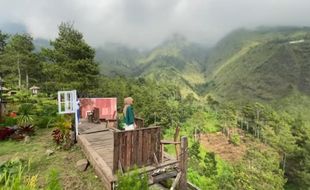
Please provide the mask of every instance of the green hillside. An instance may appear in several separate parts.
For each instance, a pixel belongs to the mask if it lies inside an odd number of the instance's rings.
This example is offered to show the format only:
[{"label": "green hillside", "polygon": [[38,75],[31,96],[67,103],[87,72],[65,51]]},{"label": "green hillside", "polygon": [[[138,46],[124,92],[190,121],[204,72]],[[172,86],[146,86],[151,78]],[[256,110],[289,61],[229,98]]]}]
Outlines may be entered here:
[{"label": "green hillside", "polygon": [[113,75],[114,74],[136,77],[136,78],[141,77],[166,83],[167,81],[180,87],[181,93],[184,97],[185,96],[191,93],[198,99],[195,88],[196,85],[203,84],[205,81],[203,70],[203,64],[205,63],[207,52],[207,48],[187,41],[182,35],[174,35],[158,46],[147,52],[139,53],[136,51],[125,48],[114,48],[113,50],[103,49],[97,50],[97,60],[100,64],[102,74]]},{"label": "green hillside", "polygon": [[[251,101],[256,101],[272,103],[279,107],[284,107],[278,104],[286,104],[288,106],[299,97],[304,96],[307,100],[310,93],[310,28],[297,29],[287,28],[276,28],[270,29],[264,28],[253,31],[245,30],[239,30],[234,32],[221,41],[214,49],[209,58],[207,64],[206,80],[205,89],[208,94],[212,94],[222,100],[232,101],[238,103],[243,103]],[[291,99],[288,103],[287,99]]]},{"label": "green hillside", "polygon": [[109,43],[111,44],[107,44],[103,47],[97,48],[96,51],[96,58],[95,56],[96,61],[100,63],[100,70],[102,74],[109,76],[121,75],[128,76],[132,76],[137,65],[137,61],[141,56],[142,55],[139,51],[117,44],[113,44]]},{"label": "green hillside", "polygon": [[253,30],[245,29],[239,29],[230,33],[220,41],[211,50],[207,48],[188,41],[181,35],[174,35],[150,51],[143,52],[119,46],[109,46],[97,50],[96,60],[100,63],[101,73],[111,76],[116,75],[123,75],[137,78],[141,77],[154,80],[158,82],[169,83],[179,86],[182,95],[185,96],[191,93],[197,98],[201,98],[211,95],[221,101],[227,101],[242,104],[254,101],[271,104],[280,109],[285,108],[294,112],[294,108],[298,107],[302,108],[306,102],[310,102],[309,96],[310,92],[310,28],[282,27],[261,27]]}]

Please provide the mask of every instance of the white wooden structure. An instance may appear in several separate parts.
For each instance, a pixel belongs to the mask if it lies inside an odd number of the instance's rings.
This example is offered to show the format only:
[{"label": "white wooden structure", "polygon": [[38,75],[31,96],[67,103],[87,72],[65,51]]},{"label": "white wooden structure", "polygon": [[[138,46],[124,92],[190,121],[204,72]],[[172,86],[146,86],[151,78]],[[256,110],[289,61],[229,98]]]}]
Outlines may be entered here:
[{"label": "white wooden structure", "polygon": [[58,91],[58,110],[59,114],[74,114],[75,116],[75,134],[77,137],[78,133],[78,123],[79,125],[78,116],[78,111],[79,107],[78,102],[76,91],[77,90],[73,90],[71,91]]}]

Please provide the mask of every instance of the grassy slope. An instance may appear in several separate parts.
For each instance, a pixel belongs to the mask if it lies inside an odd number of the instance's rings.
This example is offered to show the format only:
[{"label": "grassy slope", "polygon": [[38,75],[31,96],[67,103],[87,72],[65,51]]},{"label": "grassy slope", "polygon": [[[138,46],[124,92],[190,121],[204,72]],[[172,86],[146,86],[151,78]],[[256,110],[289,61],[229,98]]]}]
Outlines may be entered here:
[{"label": "grassy slope", "polygon": [[137,62],[141,55],[137,50],[132,49],[118,45],[114,44],[111,44],[101,48],[96,49],[96,56],[95,58],[99,65],[101,73],[108,76],[120,75],[131,76],[134,74],[135,67],[137,66]]},{"label": "grassy slope", "polygon": [[144,58],[140,60],[140,64],[141,70],[140,76],[147,78],[154,79],[165,83],[168,81],[180,87],[182,96],[185,96],[191,93],[197,98],[199,98],[195,91],[195,85],[204,83],[204,76],[202,71],[201,62],[203,58],[204,52],[204,48],[200,47],[196,44],[192,44],[184,40],[176,40],[174,39],[163,44],[152,51]]},{"label": "grassy slope", "polygon": [[[34,175],[38,175],[39,187],[44,188],[46,181],[46,177],[51,169],[56,169],[60,174],[60,181],[64,189],[72,189],[95,190],[103,189],[101,182],[95,175],[93,168],[89,167],[86,172],[81,172],[75,168],[75,163],[79,160],[84,158],[82,153],[78,146],[74,146],[71,150],[67,151],[58,150],[54,143],[52,141],[51,133],[51,129],[40,129],[35,136],[31,137],[31,139],[29,143],[11,141],[4,141],[0,142],[0,162],[13,158],[19,158],[31,161],[31,168],[30,173]],[[54,154],[48,157],[44,152],[48,149],[54,150]]]},{"label": "grassy slope", "polygon": [[[309,29],[291,29],[283,30],[268,31],[248,31],[246,36],[246,31],[242,30],[239,35],[234,33],[225,40],[221,42],[210,57],[208,66],[212,71],[207,72],[207,77],[208,83],[213,83],[207,87],[207,91],[221,100],[232,101],[236,103],[244,103],[250,101],[257,101],[265,103],[271,103],[277,107],[285,108],[290,111],[297,108],[303,112],[310,112],[305,108],[304,103],[308,104],[310,92],[310,33]],[[295,44],[289,44],[290,41],[304,39],[305,43]],[[241,33],[246,37],[240,39]],[[228,44],[225,50],[223,44]],[[223,52],[222,57],[220,52]]]}]

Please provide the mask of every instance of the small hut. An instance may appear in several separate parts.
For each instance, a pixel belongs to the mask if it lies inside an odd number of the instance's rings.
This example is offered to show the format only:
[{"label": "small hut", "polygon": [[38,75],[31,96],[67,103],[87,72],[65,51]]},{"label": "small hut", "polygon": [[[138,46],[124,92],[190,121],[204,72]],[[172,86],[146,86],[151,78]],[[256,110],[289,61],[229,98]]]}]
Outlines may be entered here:
[{"label": "small hut", "polygon": [[29,89],[31,90],[33,95],[37,95],[40,88],[36,86],[33,86]]}]

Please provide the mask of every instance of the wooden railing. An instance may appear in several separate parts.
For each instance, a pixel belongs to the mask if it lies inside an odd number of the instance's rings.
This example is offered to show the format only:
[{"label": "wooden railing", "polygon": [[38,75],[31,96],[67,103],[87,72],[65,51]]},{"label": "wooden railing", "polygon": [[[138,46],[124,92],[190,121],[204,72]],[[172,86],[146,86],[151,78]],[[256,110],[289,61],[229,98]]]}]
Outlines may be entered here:
[{"label": "wooden railing", "polygon": [[162,155],[160,147],[160,127],[151,127],[147,128],[141,128],[133,130],[127,131],[120,131],[114,132],[114,147],[113,166],[113,170],[114,174],[117,170],[129,170],[135,166],[139,167],[153,164],[157,162],[161,162]]},{"label": "wooden railing", "polygon": [[136,118],[134,119],[135,121],[135,125],[136,123],[137,128],[144,128],[144,119],[138,117],[134,117]]}]

